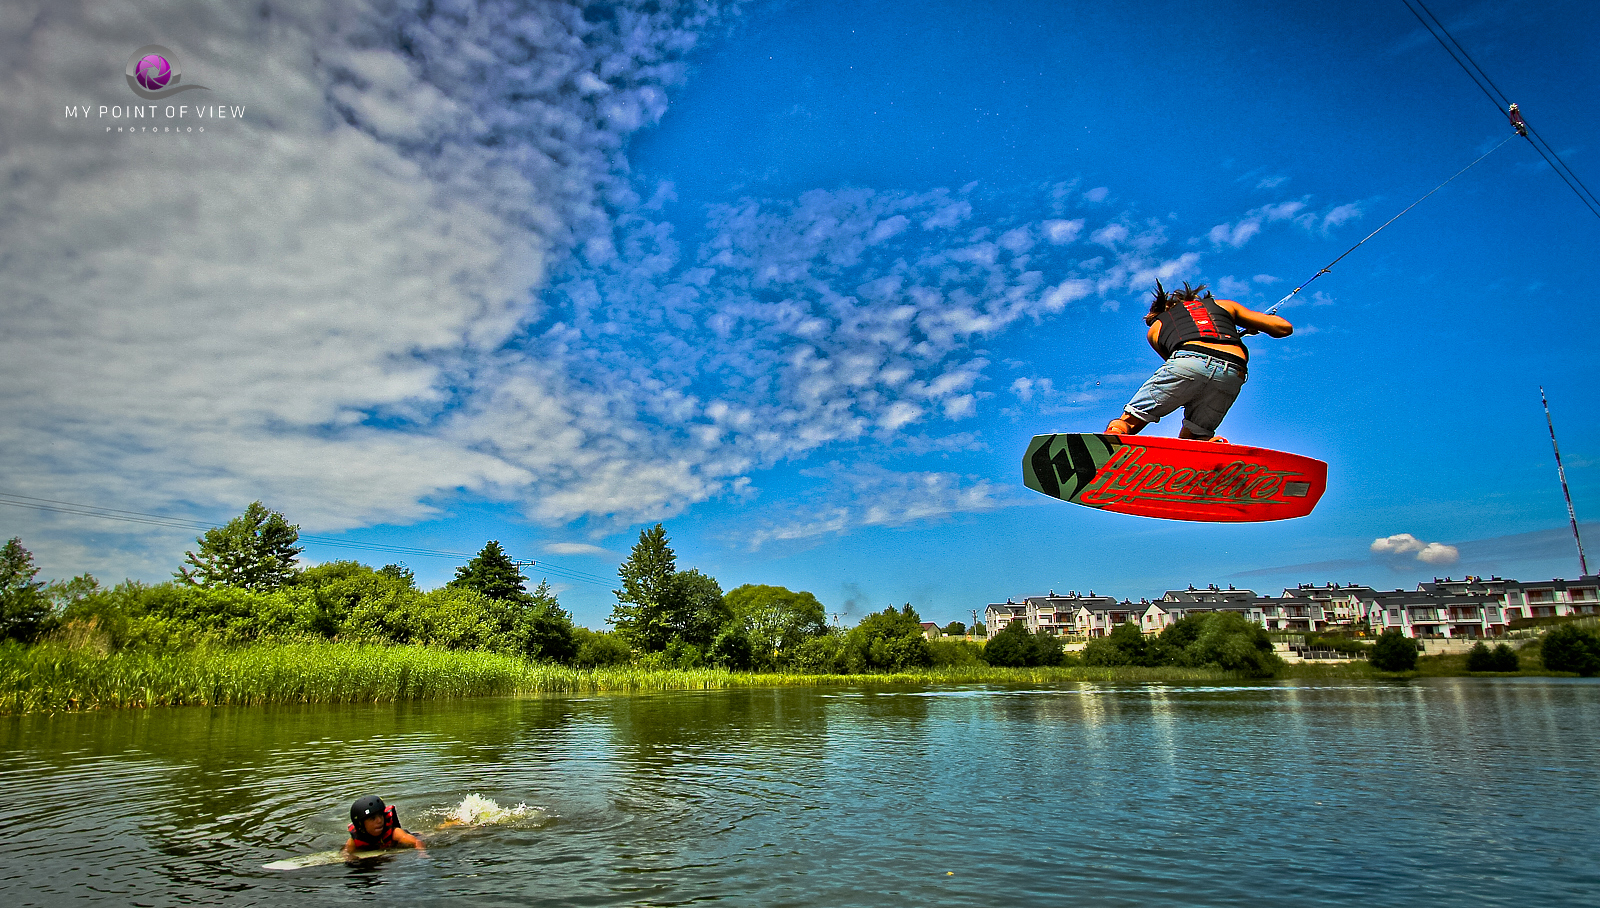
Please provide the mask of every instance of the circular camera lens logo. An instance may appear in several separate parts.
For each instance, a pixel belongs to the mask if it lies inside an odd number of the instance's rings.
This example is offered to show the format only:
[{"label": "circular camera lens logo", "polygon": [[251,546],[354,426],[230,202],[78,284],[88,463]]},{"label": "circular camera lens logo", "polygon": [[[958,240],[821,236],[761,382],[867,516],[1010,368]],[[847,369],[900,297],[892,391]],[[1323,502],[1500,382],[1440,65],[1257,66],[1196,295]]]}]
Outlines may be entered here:
[{"label": "circular camera lens logo", "polygon": [[166,87],[174,74],[174,68],[165,57],[159,54],[149,54],[139,59],[135,66],[135,77],[140,86],[150,91],[157,91]]},{"label": "circular camera lens logo", "polygon": [[157,45],[148,45],[137,50],[129,57],[125,71],[128,85],[137,95],[150,100],[159,100],[184,91],[197,89],[210,90],[200,85],[180,85],[182,75],[177,56],[167,48]]}]

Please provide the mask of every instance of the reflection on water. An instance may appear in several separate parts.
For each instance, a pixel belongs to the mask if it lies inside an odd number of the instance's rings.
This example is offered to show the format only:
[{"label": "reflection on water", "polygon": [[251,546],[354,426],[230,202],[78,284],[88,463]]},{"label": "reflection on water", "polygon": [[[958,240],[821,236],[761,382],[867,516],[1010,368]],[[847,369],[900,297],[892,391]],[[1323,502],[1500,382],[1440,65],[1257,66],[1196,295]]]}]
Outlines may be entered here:
[{"label": "reflection on water", "polygon": [[[661,905],[710,900],[790,906],[913,904],[993,905],[1472,904],[1600,904],[1600,879],[1583,846],[1600,816],[1593,793],[1600,781],[1600,684],[1583,680],[1466,679],[1379,684],[788,689],[386,705],[160,710],[0,718],[0,903],[53,905],[88,901],[299,905],[402,898],[411,903]],[[379,793],[432,843],[429,852],[280,873],[263,863],[342,845],[348,804],[361,793]],[[525,809],[509,823],[432,829],[455,812],[483,807],[467,796]]]}]

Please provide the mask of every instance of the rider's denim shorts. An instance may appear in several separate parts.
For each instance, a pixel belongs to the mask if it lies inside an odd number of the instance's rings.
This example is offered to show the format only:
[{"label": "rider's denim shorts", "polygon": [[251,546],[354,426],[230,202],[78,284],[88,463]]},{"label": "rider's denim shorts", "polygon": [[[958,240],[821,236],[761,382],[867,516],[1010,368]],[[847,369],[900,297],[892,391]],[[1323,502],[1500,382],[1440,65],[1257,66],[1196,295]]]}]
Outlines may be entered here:
[{"label": "rider's denim shorts", "polygon": [[1141,387],[1125,409],[1130,414],[1151,424],[1180,407],[1184,408],[1183,426],[1200,439],[1213,436],[1246,381],[1246,370],[1238,364],[1191,350],[1181,350],[1174,353]]}]

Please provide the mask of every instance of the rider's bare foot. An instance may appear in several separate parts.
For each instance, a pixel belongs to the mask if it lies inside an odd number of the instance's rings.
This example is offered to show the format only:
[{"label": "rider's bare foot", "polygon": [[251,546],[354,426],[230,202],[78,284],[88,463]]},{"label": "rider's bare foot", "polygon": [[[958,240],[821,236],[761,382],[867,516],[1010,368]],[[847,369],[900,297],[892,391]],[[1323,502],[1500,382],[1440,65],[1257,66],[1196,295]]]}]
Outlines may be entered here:
[{"label": "rider's bare foot", "polygon": [[1213,436],[1209,441],[1216,443],[1228,444],[1230,442],[1226,438],[1219,436]]}]

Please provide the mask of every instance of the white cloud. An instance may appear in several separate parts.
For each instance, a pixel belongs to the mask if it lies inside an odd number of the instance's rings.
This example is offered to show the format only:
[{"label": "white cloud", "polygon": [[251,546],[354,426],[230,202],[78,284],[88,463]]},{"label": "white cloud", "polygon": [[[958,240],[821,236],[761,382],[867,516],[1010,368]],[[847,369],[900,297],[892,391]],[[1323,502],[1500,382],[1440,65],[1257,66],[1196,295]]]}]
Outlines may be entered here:
[{"label": "white cloud", "polygon": [[1416,554],[1417,560],[1433,565],[1446,565],[1456,563],[1459,559],[1459,552],[1456,547],[1439,543],[1429,543]]},{"label": "white cloud", "polygon": [[[0,364],[9,391],[0,402],[0,441],[9,452],[7,486],[16,491],[146,511],[227,516],[259,497],[313,531],[427,517],[439,495],[524,487],[534,473],[482,449],[451,413],[480,357],[498,348],[529,315],[549,261],[603,216],[599,196],[613,182],[626,132],[660,117],[667,87],[682,79],[681,56],[713,15],[706,7],[672,19],[645,2],[617,4],[614,18],[591,23],[578,8],[485,2],[429,11],[417,4],[283,3],[265,7],[194,3],[97,5],[91,23],[66,6],[39,13],[0,39],[8,65],[0,129],[0,164],[9,179],[8,216],[0,226]],[[178,53],[188,81],[210,87],[181,97],[246,107],[242,119],[208,122],[204,135],[105,134],[106,121],[62,119],[64,103],[125,104],[131,100],[121,74],[126,55],[150,33]],[[56,517],[22,524],[42,553],[83,531]],[[135,558],[125,550],[78,562],[92,568]]]},{"label": "white cloud", "polygon": [[[156,7],[96,6],[93,24],[54,10],[0,39],[8,64],[0,140],[10,215],[0,226],[0,370],[9,390],[0,402],[10,492],[224,520],[258,497],[313,532],[428,519],[459,493],[519,502],[530,517],[547,523],[661,520],[714,496],[747,494],[751,473],[859,441],[935,452],[985,403],[983,343],[1017,325],[1197,270],[1200,253],[1167,254],[1164,226],[1122,211],[1083,217],[1070,206],[1105,202],[1109,190],[1058,184],[1032,216],[994,216],[970,187],[921,191],[816,190],[785,199],[745,198],[709,209],[702,234],[680,240],[665,214],[675,190],[632,184],[623,150],[631,132],[659,120],[684,73],[683,54],[719,19],[712,3],[611,2],[604,18],[567,4],[316,2],[244,8],[195,0]],[[187,77],[249,112],[192,137],[104,135],[98,123],[58,119],[64,101],[128,100],[120,72],[135,35],[157,30],[183,60]],[[849,502],[769,532],[815,535],[817,526],[887,525],[995,506],[995,489],[952,474],[894,474],[861,468]],[[37,553],[98,572],[169,562],[194,533],[127,537],[59,515],[19,525]],[[1071,397],[1045,385],[1033,391],[1068,407]]]},{"label": "white cloud", "polygon": [[1425,542],[1408,533],[1393,535],[1377,539],[1371,544],[1370,549],[1373,553],[1392,556],[1413,554],[1416,560],[1432,565],[1446,565],[1454,563],[1460,558],[1457,547],[1435,542]]},{"label": "white cloud", "polygon": [[859,526],[897,527],[921,521],[946,519],[958,514],[993,510],[1009,503],[1009,491],[984,480],[943,472],[899,472],[868,464],[847,465],[837,463],[805,473],[825,481],[820,491],[790,510],[782,509],[773,513],[754,533],[741,533],[739,540],[754,550],[773,542],[803,540],[844,533]]},{"label": "white cloud", "polygon": [[1322,226],[1325,231],[1360,217],[1363,213],[1361,207],[1353,202],[1335,207],[1323,217]]},{"label": "white cloud", "polygon": [[1042,226],[1046,236],[1051,244],[1062,245],[1075,242],[1082,232],[1086,223],[1083,218],[1069,220],[1053,219],[1043,222]]},{"label": "white cloud", "polygon": [[564,556],[596,556],[610,558],[615,558],[616,554],[604,548],[590,544],[576,543],[548,543],[543,546],[544,551],[550,554]]}]

